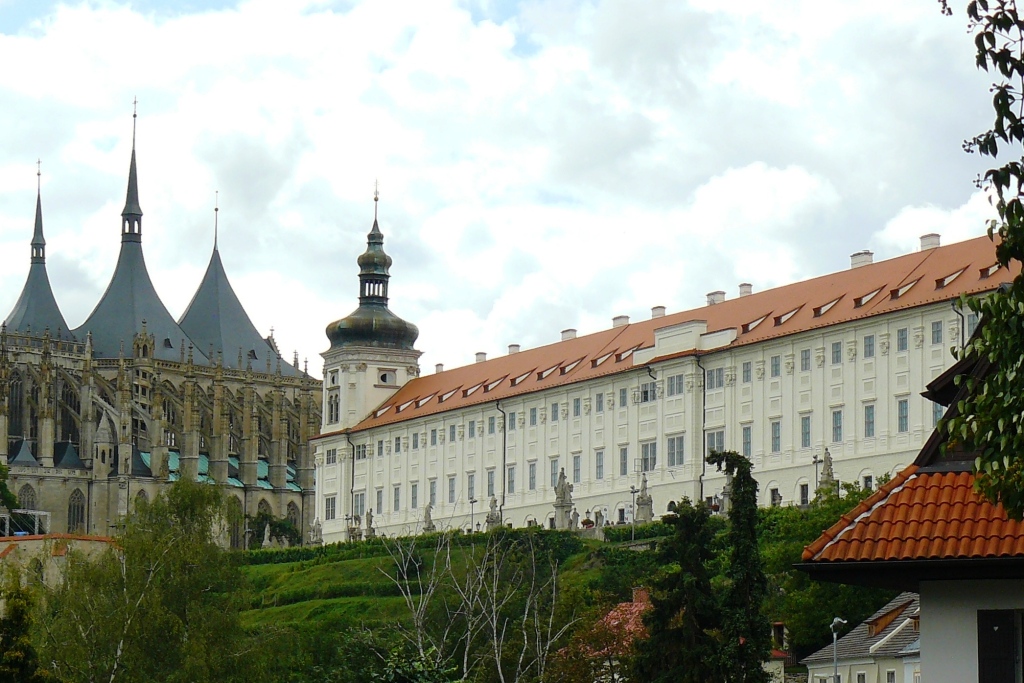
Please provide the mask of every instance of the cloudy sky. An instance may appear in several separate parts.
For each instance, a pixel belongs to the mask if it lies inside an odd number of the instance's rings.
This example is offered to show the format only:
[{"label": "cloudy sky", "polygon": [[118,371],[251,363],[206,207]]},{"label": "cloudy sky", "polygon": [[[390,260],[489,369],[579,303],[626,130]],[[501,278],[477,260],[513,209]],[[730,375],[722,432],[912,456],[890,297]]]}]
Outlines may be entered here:
[{"label": "cloudy sky", "polygon": [[0,311],[0,319],[12,309],[27,274],[38,158],[42,160],[42,192],[50,279],[69,325],[80,326],[103,292],[116,262],[132,130],[132,99],[138,97],[138,155],[145,255],[156,287],[175,318],[184,311],[206,267],[212,249],[214,192],[220,191],[220,251],[232,284],[259,330],[274,333],[287,359],[294,348],[319,373],[325,326],[357,306],[356,260],[372,222],[374,181],[380,181],[380,224],[392,257],[391,309],[420,328],[423,372],[470,363],[475,351],[503,354],[509,342],[531,347],[556,341],[564,327],[597,332],[619,314],[645,319],[656,304],[675,311],[701,305],[707,292],[720,289],[735,297],[740,281],[760,290],[849,266],[850,253],[871,248],[877,260],[913,251],[921,234],[939,231],[946,243],[982,234],[989,208],[972,184],[983,162],[962,152],[960,143],[989,123],[988,78],[976,72],[961,5],[953,18],[941,16],[935,0],[513,0],[177,0],[100,1],[0,0]]}]

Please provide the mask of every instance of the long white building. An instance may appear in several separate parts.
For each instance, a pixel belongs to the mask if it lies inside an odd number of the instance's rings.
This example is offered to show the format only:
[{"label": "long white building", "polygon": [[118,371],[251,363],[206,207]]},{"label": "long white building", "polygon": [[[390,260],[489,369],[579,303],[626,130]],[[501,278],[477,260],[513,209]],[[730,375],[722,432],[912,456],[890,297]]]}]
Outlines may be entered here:
[{"label": "long white building", "polygon": [[735,299],[711,292],[706,307],[672,314],[657,306],[647,321],[616,317],[609,328],[583,337],[565,329],[560,342],[529,350],[510,345],[507,355],[421,376],[414,347],[417,329],[387,310],[390,261],[375,219],[367,251],[360,258],[360,306],[355,312],[327,328],[332,347],[324,354],[323,426],[316,443],[316,508],[326,542],[348,539],[357,523],[365,531],[368,510],[376,533],[403,534],[422,530],[427,504],[436,528],[469,528],[483,523],[492,497],[506,525],[553,524],[556,479],[563,468],[573,488],[573,503],[581,519],[599,510],[611,522],[631,521],[635,493],[645,475],[656,514],[681,497],[714,501],[723,492],[724,476],[703,464],[707,449],[731,449],[751,457],[763,504],[804,504],[813,494],[826,448],[830,451],[836,478],[867,486],[911,463],[940,415],[940,409],[919,395],[927,383],[953,363],[953,353],[977,321],[954,304],[961,294],[983,295],[1015,275],[996,264],[994,245],[985,237],[940,247],[938,235],[923,236],[920,251],[873,264],[870,251],[852,255],[851,269],[757,293],[744,283]]}]

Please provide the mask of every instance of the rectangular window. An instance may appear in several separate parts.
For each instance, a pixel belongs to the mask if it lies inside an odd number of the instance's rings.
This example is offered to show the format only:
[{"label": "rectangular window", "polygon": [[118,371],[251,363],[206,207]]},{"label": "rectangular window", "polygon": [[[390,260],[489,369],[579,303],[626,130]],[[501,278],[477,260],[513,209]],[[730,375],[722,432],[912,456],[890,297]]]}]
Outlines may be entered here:
[{"label": "rectangular window", "polygon": [[896,683],[896,674],[895,670],[886,670],[886,683]]},{"label": "rectangular window", "polygon": [[530,462],[528,465],[528,486],[530,491],[536,490],[536,480],[537,468],[535,462]]},{"label": "rectangular window", "polygon": [[656,466],[656,454],[657,446],[656,442],[649,442],[641,444],[641,469],[643,472],[652,471]]},{"label": "rectangular window", "polygon": [[905,433],[909,431],[909,399],[899,399],[897,403],[898,432]]},{"label": "rectangular window", "polygon": [[454,443],[456,440],[456,425],[449,425],[449,438],[448,436],[449,443]]},{"label": "rectangular window", "polygon": [[529,415],[529,422],[530,426],[537,426],[537,408],[530,408]]},{"label": "rectangular window", "polygon": [[621,447],[619,456],[619,466],[620,476],[626,476],[629,474],[628,451],[627,447]]},{"label": "rectangular window", "polygon": [[336,517],[336,495],[325,496],[325,520],[334,520]]},{"label": "rectangular window", "polygon": [[573,483],[576,484],[580,483],[581,479],[581,455],[573,455]]},{"label": "rectangular window", "polygon": [[800,370],[807,373],[811,368],[811,353],[810,349],[802,349],[800,352]]},{"label": "rectangular window", "polygon": [[706,389],[709,390],[721,389],[724,385],[724,368],[718,368],[714,369],[710,369],[706,371]]},{"label": "rectangular window", "polygon": [[454,504],[456,500],[456,476],[448,476],[448,504]]},{"label": "rectangular window", "polygon": [[394,442],[394,453],[398,455],[401,451],[401,437],[395,437]]},{"label": "rectangular window", "polygon": [[833,365],[842,364],[842,342],[833,342],[831,345],[831,361]]},{"label": "rectangular window", "polygon": [[683,395],[685,388],[684,375],[675,375],[669,377],[667,380],[667,395],[670,396]]},{"label": "rectangular window", "polygon": [[[337,448],[331,448],[326,450],[326,454],[325,463],[328,465],[332,465],[337,463]],[[356,448],[356,459],[362,459],[358,457],[358,445]],[[365,445],[364,448],[364,459],[365,457]]]},{"label": "rectangular window", "polygon": [[752,361],[744,361],[741,366],[741,374],[743,383],[751,383],[752,379]]},{"label": "rectangular window", "polygon": [[774,378],[781,376],[781,357],[778,355],[774,355],[770,357],[770,377]]},{"label": "rectangular window", "polygon": [[799,504],[805,506],[809,504],[809,485],[806,483],[801,483],[799,488],[800,502]]},{"label": "rectangular window", "polygon": [[640,384],[639,399],[641,403],[653,402],[656,398],[656,386],[655,382],[646,382]]},{"label": "rectangular window", "polygon": [[943,416],[944,412],[944,406],[938,403],[932,403],[932,426],[933,428],[937,427],[939,422]]},{"label": "rectangular window", "polygon": [[419,448],[419,436],[420,436],[419,432],[415,432],[412,436],[412,449],[415,450]]},{"label": "rectangular window", "polygon": [[873,490],[873,475],[864,475],[862,482],[864,490],[869,491]]},{"label": "rectangular window", "polygon": [[515,494],[515,466],[509,466],[507,470],[507,490],[506,488],[508,494]]},{"label": "rectangular window", "polygon": [[841,409],[832,410],[832,442],[837,443],[841,442],[843,438],[843,415]]},{"label": "rectangular window", "polygon": [[556,486],[559,478],[559,462],[557,458],[550,460],[550,485],[553,489]]},{"label": "rectangular window", "polygon": [[377,445],[377,456],[381,458],[384,454],[384,441],[382,440],[378,440]]},{"label": "rectangular window", "polygon": [[943,340],[943,325],[942,321],[935,321],[931,323],[931,343],[934,345],[941,344]]},{"label": "rectangular window", "polygon": [[906,352],[908,349],[908,328],[899,328],[897,331],[897,352]]},{"label": "rectangular window", "polygon": [[430,429],[430,446],[437,446],[437,429]]},{"label": "rectangular window", "polygon": [[865,359],[874,357],[875,353],[875,339],[874,335],[865,335],[863,342],[863,356]]},{"label": "rectangular window", "polygon": [[365,460],[367,457],[367,444],[360,444],[356,446],[356,460]]},{"label": "rectangular window", "polygon": [[573,398],[573,417],[577,418],[581,417],[582,410],[581,407],[581,398]]},{"label": "rectangular window", "polygon": [[468,498],[471,500],[475,499],[475,473],[467,473],[467,490]]},{"label": "rectangular window", "polygon": [[777,420],[773,420],[771,423],[771,453],[779,453],[781,450],[781,422]]},{"label": "rectangular window", "polygon": [[782,497],[780,493],[778,488],[770,488],[769,493],[770,503],[772,507],[777,507],[781,506],[782,501]]},{"label": "rectangular window", "polygon": [[437,506],[436,495],[437,491],[436,480],[432,479],[429,482],[429,501],[431,506]]},{"label": "rectangular window", "polygon": [[627,403],[627,388],[620,388],[619,393],[619,400],[618,404],[620,408],[626,407]]},{"label": "rectangular window", "polygon": [[741,455],[748,458],[752,456],[752,425],[743,425],[741,429]]},{"label": "rectangular window", "polygon": [[394,486],[393,491],[393,512],[399,512],[400,508],[401,498],[400,490],[400,486]]},{"label": "rectangular window", "polygon": [[468,438],[475,438],[476,434],[476,421],[472,420],[468,422]]},{"label": "rectangular window", "polygon": [[966,315],[967,337],[969,338],[973,335],[979,321],[979,317],[977,313],[971,312]]},{"label": "rectangular window", "polygon": [[488,434],[492,434],[492,435],[496,433],[496,417],[491,415],[488,419]]},{"label": "rectangular window", "polygon": [[811,448],[811,415],[802,415],[800,419],[801,429],[801,448]]},{"label": "rectangular window", "polygon": [[675,467],[684,465],[684,437],[681,435],[677,436],[670,436],[667,440],[667,459],[669,467]]},{"label": "rectangular window", "polygon": [[724,451],[724,430],[716,430],[714,431],[710,431],[706,433],[707,441],[707,448],[709,453],[713,451]]},{"label": "rectangular window", "polygon": [[383,514],[383,489],[376,489],[376,514],[380,515]]},{"label": "rectangular window", "polygon": [[486,473],[486,489],[488,498],[489,498],[495,495],[495,475],[493,469],[489,469]]},{"label": "rectangular window", "polygon": [[416,509],[418,506],[418,483],[412,483],[410,489],[410,505],[411,509]]},{"label": "rectangular window", "polygon": [[595,453],[595,478],[601,481],[604,477],[604,450],[597,450]]},{"label": "rectangular window", "polygon": [[875,407],[872,403],[864,406],[864,438],[873,438],[875,435]]},{"label": "rectangular window", "polygon": [[366,504],[366,496],[365,492],[359,492],[354,494],[353,499],[353,514],[360,518],[364,517]]},{"label": "rectangular window", "polygon": [[550,418],[551,422],[556,422],[559,418],[559,414],[558,403],[551,403],[550,410]]},{"label": "rectangular window", "polygon": [[604,409],[604,393],[599,393],[595,395],[595,412],[599,413],[603,413]]},{"label": "rectangular window", "polygon": [[857,683],[866,683],[866,672],[859,672],[856,674],[857,678],[856,679]]},{"label": "rectangular window", "polygon": [[507,418],[506,431],[512,431],[516,429],[516,412],[509,412]]}]

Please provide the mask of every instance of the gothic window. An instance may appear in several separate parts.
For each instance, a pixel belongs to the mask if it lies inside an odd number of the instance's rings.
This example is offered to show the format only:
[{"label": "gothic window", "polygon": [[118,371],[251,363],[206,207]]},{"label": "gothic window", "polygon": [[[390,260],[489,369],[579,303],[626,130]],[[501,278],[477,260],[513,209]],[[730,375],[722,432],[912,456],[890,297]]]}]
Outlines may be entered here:
[{"label": "gothic window", "polygon": [[328,398],[328,423],[335,423],[339,422],[340,416],[340,397],[336,394],[332,393]]},{"label": "gothic window", "polygon": [[229,526],[230,544],[231,548],[236,549],[242,549],[244,546],[243,530],[244,518],[241,504],[237,498],[233,497],[229,497],[227,507],[227,521]]},{"label": "gothic window", "polygon": [[141,504],[145,504],[149,502],[149,498],[147,492],[144,490],[140,490],[136,496],[136,508]]},{"label": "gothic window", "polygon": [[293,501],[287,505],[287,519],[296,529],[300,529],[300,512],[298,507]]},{"label": "gothic window", "polygon": [[272,516],[272,512],[270,504],[264,499],[260,499],[257,510],[258,514]]},{"label": "gothic window", "polygon": [[10,389],[9,412],[10,419],[9,426],[9,434],[12,436],[24,436],[23,421],[23,383],[19,374],[15,372],[12,376],[10,383]]},{"label": "gothic window", "polygon": [[70,496],[68,507],[68,533],[78,533],[85,530],[85,499],[80,489],[76,489]]},{"label": "gothic window", "polygon": [[78,417],[80,413],[80,402],[77,390],[73,384],[66,382],[62,385],[60,410],[61,430],[62,440],[78,443],[79,439]]},{"label": "gothic window", "polygon": [[37,503],[36,493],[31,485],[25,484],[27,485],[22,486],[18,493],[18,505],[23,509],[33,510],[36,509]]}]

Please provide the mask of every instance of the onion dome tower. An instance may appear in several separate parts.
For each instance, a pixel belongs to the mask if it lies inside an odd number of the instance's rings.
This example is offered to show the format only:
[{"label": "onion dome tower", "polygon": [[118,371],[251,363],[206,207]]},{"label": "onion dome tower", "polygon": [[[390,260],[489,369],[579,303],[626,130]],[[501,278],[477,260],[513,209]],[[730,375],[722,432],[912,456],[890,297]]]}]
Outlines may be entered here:
[{"label": "onion dome tower", "polygon": [[[374,192],[374,224],[367,237],[367,250],[358,258],[360,287],[358,308],[347,316],[328,325],[325,332],[332,346],[324,353],[325,393],[324,432],[354,425],[363,419],[371,409],[383,402],[409,380],[419,375],[418,359],[421,354],[413,348],[419,333],[417,327],[394,314],[388,307],[388,288],[392,258],[385,253],[377,216],[379,194]],[[354,387],[356,391],[340,392],[340,386]]]},{"label": "onion dome tower", "polygon": [[275,373],[278,366],[284,376],[297,376],[301,374],[298,369],[280,359],[275,347],[257,331],[234,291],[228,279],[220,257],[217,238],[219,207],[215,207],[215,236],[212,254],[205,274],[195,294],[178,323],[191,340],[205,350],[210,349],[221,354],[221,361],[225,367],[243,370],[250,366],[259,371],[266,369],[268,362]]},{"label": "onion dome tower", "polygon": [[[184,346],[193,344],[168,311],[157,294],[148,273],[142,250],[142,212],[139,200],[135,143],[134,120],[137,114],[133,114],[133,142],[125,206],[122,212],[121,247],[116,268],[107,289],[87,320],[73,332],[80,338],[92,333],[94,355],[98,358],[117,358],[124,344],[131,346],[136,334],[144,329],[155,338],[151,356],[161,360],[178,361],[183,357]],[[194,348],[192,354],[196,363],[207,362],[206,356],[200,348]]]},{"label": "onion dome tower", "polygon": [[34,231],[31,243],[31,256],[29,273],[20,297],[5,322],[8,331],[25,334],[30,332],[41,337],[48,328],[51,338],[72,338],[66,322],[56,303],[48,277],[45,262],[45,241],[44,237],[41,204],[41,172],[37,170],[37,199]]}]

